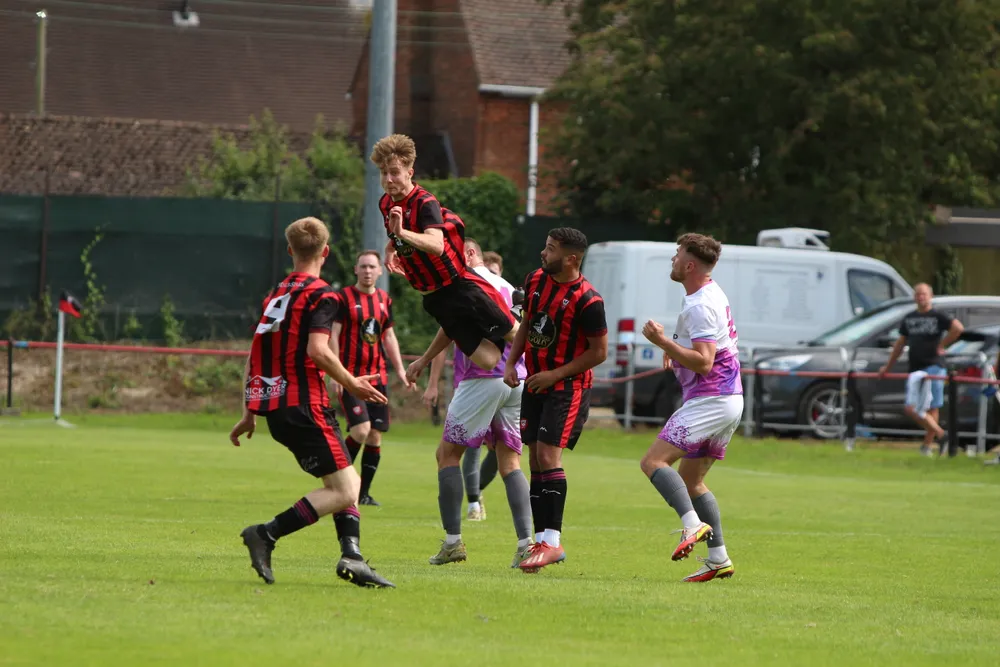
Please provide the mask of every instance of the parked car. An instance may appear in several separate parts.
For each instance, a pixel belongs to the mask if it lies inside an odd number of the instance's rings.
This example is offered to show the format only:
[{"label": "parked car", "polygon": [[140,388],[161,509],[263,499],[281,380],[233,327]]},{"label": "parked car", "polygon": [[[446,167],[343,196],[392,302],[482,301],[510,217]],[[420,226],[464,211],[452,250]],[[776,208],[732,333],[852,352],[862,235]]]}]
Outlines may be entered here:
[{"label": "parked car", "polygon": [[[756,246],[726,245],[712,275],[727,293],[739,334],[741,349],[788,346],[812,338],[842,322],[895,297],[911,296],[912,288],[889,264],[866,256],[830,251],[823,241],[830,238],[822,232],[795,228],[762,232]],[[646,342],[639,333],[646,319],[656,319],[671,332],[683,304],[683,287],[669,279],[675,242],[612,241],[591,244],[584,260],[582,271],[604,298],[612,355],[594,370],[596,380],[625,376],[628,365],[628,343],[635,342],[633,360],[636,371],[662,368],[662,351]],[[670,375],[658,374],[635,382],[633,403],[635,414],[668,418],[681,400],[677,385]],[[614,405],[618,413],[624,412],[624,386],[597,383],[591,397],[592,405]]]},{"label": "parked car", "polygon": [[[876,372],[887,362],[902,319],[916,307],[910,299],[901,299],[888,302],[823,334],[803,347],[780,351],[769,350],[757,359],[757,367],[766,370],[805,372],[837,372],[845,369],[842,349],[854,371]],[[841,417],[839,380],[791,375],[792,376],[760,376],[763,417],[765,423],[798,424],[809,427],[806,433],[819,438],[837,437]],[[980,352],[992,354],[991,363],[996,359],[996,335],[1000,326],[1000,297],[945,296],[934,298],[935,308],[957,317],[966,327],[966,334],[948,349],[945,363],[962,375],[978,375],[981,371]],[[849,408],[858,412],[860,424],[879,428],[912,429],[916,427],[904,413],[905,381],[901,379],[856,379],[856,392],[850,396]],[[982,390],[981,386],[962,384],[959,393],[959,412],[960,430],[974,430],[978,419],[978,398]],[[908,348],[889,371],[903,374],[908,371]]]}]

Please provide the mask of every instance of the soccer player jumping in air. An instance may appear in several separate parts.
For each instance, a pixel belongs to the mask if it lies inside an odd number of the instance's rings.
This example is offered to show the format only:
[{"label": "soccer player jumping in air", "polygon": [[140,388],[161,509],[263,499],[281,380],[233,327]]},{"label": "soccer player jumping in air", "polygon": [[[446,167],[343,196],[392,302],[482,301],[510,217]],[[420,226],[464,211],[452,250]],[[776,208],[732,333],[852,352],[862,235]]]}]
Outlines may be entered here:
[{"label": "soccer player jumping in air", "polygon": [[[378,377],[375,387],[380,393],[388,397],[388,379],[386,361],[388,357],[407,390],[413,385],[407,380],[393,324],[392,300],[386,291],[376,287],[375,283],[382,272],[380,258],[376,251],[366,249],[357,256],[355,270],[357,284],[342,288],[338,293],[340,303],[331,339],[331,347],[341,360],[347,371],[357,376],[374,375]],[[335,385],[349,430],[347,446],[353,463],[362,447],[360,505],[380,505],[370,495],[371,485],[381,458],[381,435],[389,430],[390,416],[388,404],[377,402],[366,403],[344,393],[339,385]]]},{"label": "soccer player jumping in air", "polygon": [[[683,581],[700,582],[733,576],[734,568],[724,545],[719,507],[713,494],[703,482],[713,463],[724,458],[726,448],[740,421],[744,406],[738,352],[738,338],[728,299],[719,285],[712,280],[711,273],[721,253],[721,244],[711,237],[698,234],[685,234],[679,238],[669,278],[684,285],[686,294],[672,340],[665,335],[663,326],[650,319],[641,332],[649,341],[664,351],[664,368],[673,367],[683,394],[683,405],[668,421],[641,461],[642,470],[669,505],[676,511],[682,522],[681,539],[672,556],[674,561],[687,558],[698,542],[708,541],[708,558],[699,558],[704,566]],[[680,463],[676,472],[672,467],[679,459]]]},{"label": "soccer player jumping in air", "polygon": [[542,268],[530,274],[525,281],[522,323],[507,358],[504,379],[512,388],[519,384],[516,362],[523,352],[528,375],[521,401],[520,425],[522,441],[530,450],[530,497],[535,529],[535,544],[530,555],[518,564],[525,573],[533,573],[550,564],[563,561],[566,556],[560,540],[567,489],[566,475],[562,465],[562,449],[574,449],[588,416],[593,374],[591,369],[604,361],[607,355],[607,326],[603,299],[579,271],[588,241],[582,232],[571,228],[558,228],[550,231],[541,255]]},{"label": "soccer player jumping in air", "polygon": [[416,151],[414,141],[405,135],[393,134],[375,143],[370,159],[379,167],[384,194],[379,203],[389,239],[386,249],[385,264],[390,271],[404,276],[423,296],[423,307],[442,328],[426,353],[407,368],[408,377],[412,382],[451,341],[476,365],[486,371],[492,370],[499,362],[506,343],[513,340],[518,324],[498,291],[479,275],[467,269],[464,253],[464,224],[458,216],[441,206],[434,196],[412,181]]},{"label": "soccer player jumping in air", "polygon": [[243,416],[230,432],[231,443],[239,447],[242,434],[251,439],[256,427],[256,414],[265,416],[272,437],[291,451],[302,470],[321,480],[324,486],[311,492],[269,522],[246,527],[241,534],[250,555],[252,567],[268,585],[274,582],[271,557],[276,541],[318,521],[321,516],[332,514],[343,554],[335,569],[338,577],[360,586],[394,587],[365,563],[359,548],[358,476],[352,465],[329,401],[323,376],[325,372],[361,401],[386,404],[387,399],[371,385],[379,376],[355,377],[348,373],[330,347],[329,339],[339,302],[334,290],[318,276],[329,251],[329,231],[322,221],[307,217],[289,225],[285,233],[295,269],[265,297],[263,314],[256,328],[244,376],[245,395]]}]

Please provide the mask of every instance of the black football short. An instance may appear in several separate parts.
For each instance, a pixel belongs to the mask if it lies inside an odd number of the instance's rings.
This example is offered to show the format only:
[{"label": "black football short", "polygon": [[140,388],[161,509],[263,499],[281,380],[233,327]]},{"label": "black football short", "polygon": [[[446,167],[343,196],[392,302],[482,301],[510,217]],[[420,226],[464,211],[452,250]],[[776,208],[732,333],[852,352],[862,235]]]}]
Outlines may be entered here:
[{"label": "black football short", "polygon": [[513,328],[515,320],[499,292],[483,278],[469,271],[445,287],[423,296],[423,307],[437,322],[448,336],[466,356],[471,356],[484,338],[503,351],[506,345],[504,337]]},{"label": "black football short", "polygon": [[[346,420],[349,429],[366,422],[371,422],[371,428],[384,433],[389,430],[390,422],[390,412],[388,404],[370,403],[362,401],[345,390],[341,392],[341,404]],[[374,385],[376,389],[388,398],[388,390],[386,385]]]},{"label": "black football short", "polygon": [[589,415],[590,389],[572,389],[554,390],[543,393],[533,393],[524,389],[521,400],[520,425],[522,442],[527,446],[539,442],[572,450],[578,441]]},{"label": "black football short", "polygon": [[302,470],[318,478],[331,474],[351,465],[350,455],[344,443],[333,408],[315,404],[311,405],[282,408],[266,413],[266,421],[272,437],[287,448],[295,457]]}]

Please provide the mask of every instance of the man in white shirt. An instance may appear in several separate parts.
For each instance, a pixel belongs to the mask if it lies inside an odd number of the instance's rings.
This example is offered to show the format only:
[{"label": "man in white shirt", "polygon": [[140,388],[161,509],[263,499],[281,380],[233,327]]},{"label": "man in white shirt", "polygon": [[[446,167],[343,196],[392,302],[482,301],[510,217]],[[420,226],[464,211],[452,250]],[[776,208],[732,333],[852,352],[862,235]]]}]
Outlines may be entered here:
[{"label": "man in white shirt", "polygon": [[[686,293],[672,341],[665,336],[663,326],[650,319],[641,330],[645,337],[664,351],[664,368],[673,367],[683,394],[683,405],[668,421],[641,461],[641,467],[652,483],[682,520],[681,539],[672,556],[675,561],[687,558],[699,542],[707,541],[709,553],[700,569],[683,580],[690,582],[703,582],[733,576],[734,568],[723,542],[719,508],[714,496],[703,482],[714,461],[723,459],[728,444],[739,423],[743,410],[742,386],[737,346],[738,338],[727,296],[710,276],[721,252],[721,244],[711,237],[698,234],[685,234],[679,238],[677,252],[672,261],[671,279],[684,285]],[[678,460],[680,465],[676,471],[672,467]]]}]

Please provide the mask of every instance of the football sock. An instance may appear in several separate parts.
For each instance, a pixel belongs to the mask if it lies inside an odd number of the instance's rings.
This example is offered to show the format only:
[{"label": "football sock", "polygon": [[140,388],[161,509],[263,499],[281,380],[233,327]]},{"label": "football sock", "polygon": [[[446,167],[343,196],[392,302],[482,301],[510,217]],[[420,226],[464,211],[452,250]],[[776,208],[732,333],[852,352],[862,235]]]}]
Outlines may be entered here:
[{"label": "football sock", "polygon": [[462,475],[459,466],[452,466],[439,470],[439,508],[443,528],[448,535],[460,535],[461,529],[461,517],[463,485]]},{"label": "football sock", "polygon": [[362,455],[361,464],[361,483],[359,497],[363,497],[369,495],[371,485],[377,470],[380,460],[380,446],[365,445]]},{"label": "football sock", "polygon": [[495,450],[488,450],[482,462],[479,475],[479,490],[481,494],[485,489],[494,479],[498,471],[497,456]]},{"label": "football sock", "polygon": [[545,511],[546,519],[543,527],[548,535],[549,530],[561,532],[567,491],[567,483],[564,469],[560,468],[546,470],[541,473],[542,487],[542,499],[547,507]]},{"label": "football sock", "polygon": [[712,536],[707,541],[709,552],[709,559],[713,562],[724,562],[728,557],[724,543],[721,522],[721,516],[718,504],[712,492],[708,492],[691,500],[699,518],[713,528]]},{"label": "football sock", "polygon": [[271,521],[263,526],[267,536],[262,536],[274,541],[299,530],[314,523],[318,520],[318,514],[308,500],[304,497],[290,508],[279,514]]},{"label": "football sock", "polygon": [[360,515],[356,505],[351,506],[333,515],[333,520],[335,525],[343,556],[349,558],[353,558],[357,560],[363,560],[359,549],[360,531]]},{"label": "football sock", "polygon": [[348,449],[349,454],[351,463],[353,464],[361,448],[361,444],[356,441],[349,435],[346,439],[345,443]]},{"label": "football sock", "polygon": [[558,530],[546,529],[543,534],[542,541],[553,547],[560,547],[561,532]]},{"label": "football sock", "polygon": [[530,476],[529,496],[536,542],[540,542],[542,533],[544,530],[544,520],[542,516],[542,512],[543,506],[541,502],[542,487],[541,476],[541,472],[532,470]]},{"label": "football sock", "polygon": [[470,504],[478,502],[480,497],[480,478],[479,471],[480,451],[480,447],[467,447],[463,455],[461,465],[465,486],[468,501]]},{"label": "football sock", "polygon": [[532,518],[530,494],[528,482],[519,468],[502,478],[505,486],[508,503],[510,508],[516,534],[519,540],[527,540],[531,534],[531,522]]},{"label": "football sock", "polygon": [[669,466],[665,466],[658,469],[650,478],[651,482],[665,500],[677,513],[684,523],[685,527],[693,527],[688,525],[692,516],[687,515],[693,515],[697,525],[698,516],[694,511],[693,505],[684,482],[679,473]]}]

